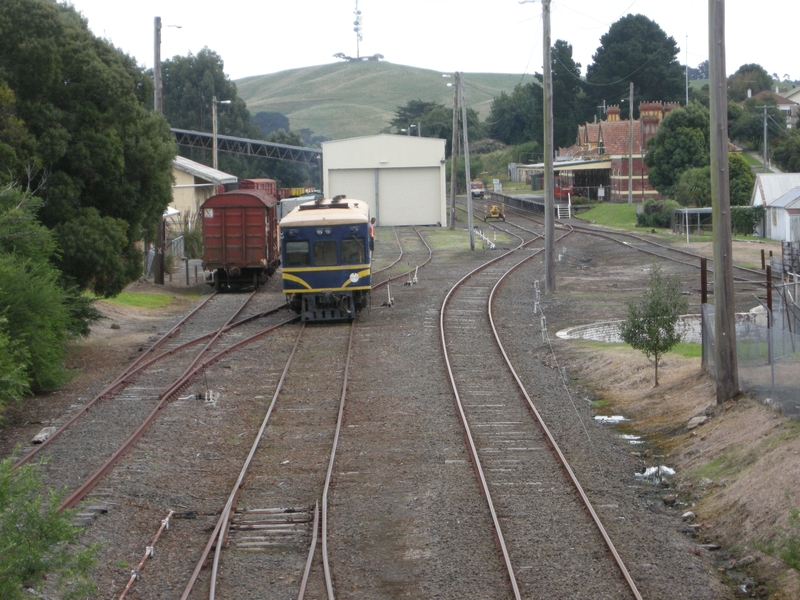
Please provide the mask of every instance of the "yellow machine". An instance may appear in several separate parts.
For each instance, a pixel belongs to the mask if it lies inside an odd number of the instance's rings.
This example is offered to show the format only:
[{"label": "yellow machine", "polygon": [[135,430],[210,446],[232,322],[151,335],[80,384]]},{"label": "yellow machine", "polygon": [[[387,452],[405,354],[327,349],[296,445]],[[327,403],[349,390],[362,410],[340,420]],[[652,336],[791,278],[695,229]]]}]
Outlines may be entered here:
[{"label": "yellow machine", "polygon": [[501,219],[505,222],[504,206],[501,204],[497,205],[493,204],[485,204],[485,215],[484,220],[487,220],[491,218],[497,219]]}]

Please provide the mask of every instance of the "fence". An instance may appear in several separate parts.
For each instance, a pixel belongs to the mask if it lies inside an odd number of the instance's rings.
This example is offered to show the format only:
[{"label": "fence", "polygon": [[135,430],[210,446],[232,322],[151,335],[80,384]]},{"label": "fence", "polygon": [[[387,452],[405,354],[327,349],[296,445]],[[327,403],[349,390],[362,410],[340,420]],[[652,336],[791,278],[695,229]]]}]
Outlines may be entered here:
[{"label": "fence", "polygon": [[[165,250],[168,258],[172,258],[171,262],[165,262],[165,273],[172,273],[175,267],[184,255],[184,237],[181,236],[167,241]],[[153,265],[155,253],[151,247],[145,255],[144,264],[144,274],[143,279],[148,279],[153,276]]]},{"label": "fence", "polygon": [[[737,315],[736,333],[739,385],[740,389],[777,405],[788,415],[800,415],[800,309],[794,300],[789,286],[773,286],[776,292],[772,311],[762,304],[758,309],[742,315]],[[714,356],[714,305],[705,304],[703,308],[703,359],[709,373],[713,376],[715,372]]]}]

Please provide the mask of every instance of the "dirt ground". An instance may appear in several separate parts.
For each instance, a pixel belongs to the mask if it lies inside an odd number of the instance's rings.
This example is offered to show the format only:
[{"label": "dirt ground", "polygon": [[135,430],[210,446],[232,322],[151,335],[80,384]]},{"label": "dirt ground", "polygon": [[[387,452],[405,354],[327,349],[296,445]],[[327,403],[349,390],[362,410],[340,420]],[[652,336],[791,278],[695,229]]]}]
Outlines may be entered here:
[{"label": "dirt ground", "polygon": [[[774,549],[793,536],[800,535],[800,525],[792,525],[792,514],[800,505],[800,424],[779,414],[774,408],[746,395],[721,405],[716,404],[714,382],[701,371],[699,360],[669,354],[659,368],[660,386],[653,388],[653,368],[644,356],[630,349],[573,341],[560,343],[556,350],[564,355],[564,364],[598,400],[597,409],[600,414],[623,415],[627,420],[621,428],[646,440],[651,454],[660,454],[659,462],[675,469],[680,502],[696,515],[703,541],[720,545],[718,564],[721,578],[726,579],[727,569],[737,561],[752,556],[756,561],[748,567],[747,575],[764,586],[760,598],[788,599],[800,597],[800,581],[796,572],[782,565]],[[197,292],[209,293],[207,286],[171,284],[161,287],[146,283],[129,285],[129,291],[145,293],[171,293],[175,300],[158,311],[121,307],[101,301],[97,306],[107,318],[94,325],[90,337],[75,344],[68,363],[75,376],[64,390],[28,400],[21,406],[8,408],[0,432],[0,449],[4,457],[11,454],[14,444],[31,438],[46,422],[81,400],[81,393],[99,379],[108,379],[135,356],[138,350],[152,335],[164,331],[165,324],[175,315],[186,311],[197,299]],[[778,244],[734,243],[735,263],[759,268],[762,248],[780,253]],[[691,251],[711,256],[711,244],[692,244]],[[705,415],[707,422],[691,430],[686,427],[691,418]]]}]

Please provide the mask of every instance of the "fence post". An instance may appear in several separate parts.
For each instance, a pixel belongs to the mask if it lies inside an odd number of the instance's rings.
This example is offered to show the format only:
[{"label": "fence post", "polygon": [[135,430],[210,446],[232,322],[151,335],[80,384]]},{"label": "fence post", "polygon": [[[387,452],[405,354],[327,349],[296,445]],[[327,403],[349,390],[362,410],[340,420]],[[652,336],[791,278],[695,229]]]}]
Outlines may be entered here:
[{"label": "fence post", "polygon": [[701,292],[701,368],[706,372],[708,365],[708,351],[707,336],[705,314],[705,307],[708,302],[707,279],[707,260],[704,256],[700,258]]}]

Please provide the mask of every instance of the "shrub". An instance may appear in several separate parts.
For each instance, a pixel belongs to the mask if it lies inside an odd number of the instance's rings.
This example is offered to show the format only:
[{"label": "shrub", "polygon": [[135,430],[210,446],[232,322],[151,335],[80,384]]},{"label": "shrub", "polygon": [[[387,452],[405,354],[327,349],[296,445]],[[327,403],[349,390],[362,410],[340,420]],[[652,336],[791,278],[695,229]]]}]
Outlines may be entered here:
[{"label": "shrub", "polygon": [[97,547],[93,546],[79,551],[67,545],[75,539],[78,531],[71,523],[73,511],[58,511],[61,496],[51,492],[44,503],[40,495],[41,479],[37,465],[24,465],[14,470],[11,459],[0,461],[0,550],[0,598],[11,600],[24,599],[34,597],[22,587],[42,588],[46,574],[56,575],[57,585],[63,592],[63,598],[86,597],[93,592],[94,587],[88,576],[94,563]]},{"label": "shrub", "polygon": [[680,204],[674,200],[662,199],[647,199],[644,204],[642,213],[637,213],[637,226],[651,228],[671,228],[673,214],[675,209],[681,208]]},{"label": "shrub", "polygon": [[731,206],[731,224],[733,233],[745,235],[750,235],[754,234],[756,227],[763,218],[765,214],[765,210],[763,206]]},{"label": "shrub", "polygon": [[591,201],[588,197],[584,196],[572,196],[571,201],[573,205],[588,205],[592,202]]}]

